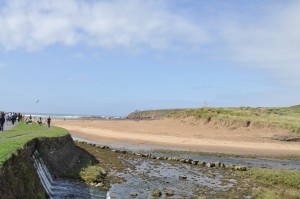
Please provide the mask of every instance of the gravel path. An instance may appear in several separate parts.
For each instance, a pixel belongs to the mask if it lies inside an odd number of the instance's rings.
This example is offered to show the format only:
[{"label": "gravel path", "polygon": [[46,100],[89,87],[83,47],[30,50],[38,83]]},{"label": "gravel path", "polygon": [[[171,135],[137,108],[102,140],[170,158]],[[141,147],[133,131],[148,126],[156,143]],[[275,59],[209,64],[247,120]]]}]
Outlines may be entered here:
[{"label": "gravel path", "polygon": [[5,122],[4,125],[4,131],[9,130],[15,127],[16,125],[17,127],[18,122],[14,123],[16,124],[14,125],[13,126],[11,122]]}]

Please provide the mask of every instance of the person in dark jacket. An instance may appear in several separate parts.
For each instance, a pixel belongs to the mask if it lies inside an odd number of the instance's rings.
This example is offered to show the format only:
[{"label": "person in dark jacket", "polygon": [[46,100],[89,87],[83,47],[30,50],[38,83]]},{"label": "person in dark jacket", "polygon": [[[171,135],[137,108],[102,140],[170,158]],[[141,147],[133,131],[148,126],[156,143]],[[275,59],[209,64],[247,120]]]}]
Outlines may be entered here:
[{"label": "person in dark jacket", "polygon": [[50,128],[51,120],[50,115],[49,118],[47,120],[48,128]]},{"label": "person in dark jacket", "polygon": [[3,112],[0,114],[0,131],[4,131],[5,115]]},{"label": "person in dark jacket", "polygon": [[17,114],[18,122],[21,122],[19,121],[23,118],[22,117],[20,113]]},{"label": "person in dark jacket", "polygon": [[17,114],[13,113],[12,118],[13,119],[11,119],[13,126],[16,121],[16,115]]}]

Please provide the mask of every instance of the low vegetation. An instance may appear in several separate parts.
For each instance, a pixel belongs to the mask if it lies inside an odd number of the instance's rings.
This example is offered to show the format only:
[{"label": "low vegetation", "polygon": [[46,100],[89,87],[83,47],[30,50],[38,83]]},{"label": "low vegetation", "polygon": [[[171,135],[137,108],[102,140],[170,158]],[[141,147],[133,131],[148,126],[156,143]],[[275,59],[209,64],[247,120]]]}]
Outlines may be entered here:
[{"label": "low vegetation", "polygon": [[247,127],[249,126],[261,128],[263,127],[272,128],[277,128],[286,129],[294,133],[300,134],[300,104],[299,106],[276,108],[266,108],[262,107],[254,108],[250,107],[230,108],[204,108],[163,110],[135,112],[128,115],[128,119],[152,119],[171,118],[180,119],[193,118],[197,120],[201,120],[207,123],[211,123],[210,122],[228,127],[232,127],[236,126],[241,127]]},{"label": "low vegetation", "polygon": [[80,176],[85,182],[90,183],[99,183],[104,182],[106,174],[106,173],[103,168],[98,165],[94,165],[87,167],[81,170],[83,171],[80,172]]},{"label": "low vegetation", "polygon": [[253,190],[253,194],[254,198],[261,199],[282,199],[280,198],[291,199],[300,198],[300,171],[279,170],[259,169],[252,169],[246,173],[249,177],[257,183],[261,185],[261,186]]},{"label": "low vegetation", "polygon": [[68,134],[68,131],[62,128],[56,127],[51,127],[49,130],[48,128],[44,126],[40,126],[36,123],[30,124],[25,124],[21,121],[15,128],[1,133],[0,136],[0,166],[13,154],[19,149],[23,147],[24,144],[36,137],[55,137],[62,136]]},{"label": "low vegetation", "polygon": [[131,119],[159,119],[163,118],[172,113],[181,111],[184,109],[164,109],[160,110],[154,110],[140,111],[136,111],[128,115],[128,118]]}]

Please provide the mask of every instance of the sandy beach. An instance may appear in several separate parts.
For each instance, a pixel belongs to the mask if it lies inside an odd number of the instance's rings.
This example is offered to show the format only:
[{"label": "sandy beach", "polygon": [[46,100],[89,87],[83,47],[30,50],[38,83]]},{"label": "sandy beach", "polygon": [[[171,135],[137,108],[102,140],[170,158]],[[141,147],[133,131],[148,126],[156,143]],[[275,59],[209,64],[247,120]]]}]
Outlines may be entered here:
[{"label": "sandy beach", "polygon": [[179,120],[167,119],[162,120],[146,120],[142,121],[122,120],[53,120],[54,125],[68,129],[72,136],[99,143],[119,147],[142,149],[160,149],[183,150],[202,152],[211,152],[237,154],[268,155],[276,156],[287,155],[300,155],[300,142],[283,142],[270,139],[275,135],[289,135],[289,133],[283,130],[265,129],[240,128],[235,129],[213,126],[209,126],[201,123],[185,122]]}]

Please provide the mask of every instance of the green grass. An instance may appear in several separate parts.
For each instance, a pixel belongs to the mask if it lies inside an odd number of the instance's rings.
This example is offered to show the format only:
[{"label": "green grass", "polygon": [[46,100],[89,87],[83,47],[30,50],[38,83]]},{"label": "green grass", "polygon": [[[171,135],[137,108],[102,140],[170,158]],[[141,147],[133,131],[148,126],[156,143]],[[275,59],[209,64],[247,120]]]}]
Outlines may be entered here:
[{"label": "green grass", "polygon": [[290,188],[296,188],[300,190],[300,171],[298,170],[280,170],[260,169],[251,169],[248,173],[251,177],[260,182],[268,185],[273,186],[278,185]]},{"label": "green grass", "polygon": [[[25,145],[24,144],[36,137],[56,137],[63,136],[68,134],[68,131],[62,128],[56,127],[50,127],[49,132],[45,126],[39,126],[38,124],[34,123],[30,125],[27,125],[22,122],[20,122],[17,127],[8,131],[6,131],[0,134],[0,139],[8,139],[6,140],[0,140],[0,166],[13,154],[20,148],[21,148]],[[24,135],[21,137],[16,137],[16,136]]]},{"label": "green grass", "polygon": [[24,135],[29,134],[35,132],[43,131],[47,130],[47,127],[43,125],[41,126],[36,123],[30,124],[25,124],[24,122],[20,122],[16,127],[10,130],[0,133],[0,139],[3,138],[9,138]]},{"label": "green grass", "polygon": [[268,108],[262,107],[254,108],[250,107],[228,108],[205,108],[183,109],[147,111],[135,112],[128,115],[128,118],[132,119],[137,118],[142,118],[149,119],[153,118],[157,119],[164,118],[169,118],[182,119],[191,117],[196,119],[201,120],[208,122],[213,122],[218,123],[224,125],[228,127],[246,127],[250,125],[252,126],[262,128],[260,127],[277,128],[286,129],[290,131],[295,133],[300,134],[300,104],[299,106],[276,108]]},{"label": "green grass", "polygon": [[279,199],[283,198],[287,199],[292,198],[296,198],[300,199],[300,171],[298,170],[291,171],[287,170],[280,170],[260,169],[252,169],[244,174],[247,175],[256,182],[262,186],[253,190],[253,194],[254,198],[269,199],[267,198],[274,199]]}]

